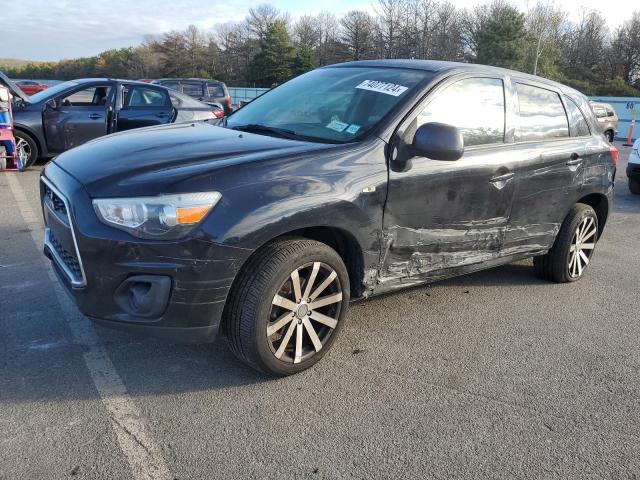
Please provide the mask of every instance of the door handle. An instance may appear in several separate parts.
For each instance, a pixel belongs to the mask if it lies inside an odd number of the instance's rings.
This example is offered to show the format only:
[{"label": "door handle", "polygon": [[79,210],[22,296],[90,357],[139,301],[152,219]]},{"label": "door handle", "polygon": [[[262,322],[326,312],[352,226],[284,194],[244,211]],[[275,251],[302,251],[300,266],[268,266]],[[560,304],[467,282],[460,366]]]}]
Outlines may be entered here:
[{"label": "door handle", "polygon": [[92,119],[99,119],[103,117],[99,114],[93,113],[89,115],[89,118]]},{"label": "door handle", "polygon": [[493,183],[505,182],[513,178],[515,174],[513,172],[509,172],[507,173],[492,177],[490,181]]},{"label": "door handle", "polygon": [[582,163],[582,159],[580,155],[579,154],[575,152],[571,154],[570,158],[566,163],[566,165],[571,166],[577,166],[581,164]]}]

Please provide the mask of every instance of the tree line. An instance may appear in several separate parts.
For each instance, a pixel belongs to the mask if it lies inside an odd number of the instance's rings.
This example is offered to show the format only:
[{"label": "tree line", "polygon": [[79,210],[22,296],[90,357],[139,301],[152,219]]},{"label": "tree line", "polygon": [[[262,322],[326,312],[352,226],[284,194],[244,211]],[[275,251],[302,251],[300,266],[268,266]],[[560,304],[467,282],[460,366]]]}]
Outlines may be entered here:
[{"label": "tree line", "polygon": [[327,11],[314,16],[307,15],[294,19],[267,3],[250,9],[244,21],[221,24],[209,32],[190,26],[184,31],[171,31],[157,37],[149,37],[139,46],[105,51],[96,56],[45,63],[34,63],[6,68],[6,73],[15,78],[68,79],[95,76],[128,78],[201,77],[216,78],[234,86],[273,86],[316,67],[345,61],[379,58],[412,58],[472,62],[504,67],[535,74],[563,82],[591,95],[640,96],[640,10],[629,14],[628,20],[612,31],[607,25],[606,18],[598,11],[584,10],[577,21],[570,21],[568,12],[554,3],[536,3],[523,12],[504,0],[493,0],[470,9],[462,9],[445,0],[377,0],[372,13],[355,10],[338,17]]}]

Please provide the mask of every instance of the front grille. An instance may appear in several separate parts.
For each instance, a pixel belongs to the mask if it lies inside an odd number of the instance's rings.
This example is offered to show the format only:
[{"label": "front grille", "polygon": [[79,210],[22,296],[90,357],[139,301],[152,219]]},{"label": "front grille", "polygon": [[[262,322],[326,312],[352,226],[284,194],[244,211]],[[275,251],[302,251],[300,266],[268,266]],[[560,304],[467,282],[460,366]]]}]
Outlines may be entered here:
[{"label": "front grille", "polygon": [[45,201],[47,201],[52,210],[64,217],[68,216],[66,207],[64,202],[48,185],[44,184]]},{"label": "front grille", "polygon": [[60,190],[42,175],[41,179],[43,196],[45,224],[45,237],[44,241],[47,251],[51,253],[52,260],[66,275],[74,288],[86,287],[86,278],[76,239],[73,222],[73,216],[66,198]]},{"label": "front grille", "polygon": [[49,241],[51,245],[59,257],[78,280],[82,279],[82,270],[80,265],[76,257],[73,253],[66,251],[51,232],[49,232]]}]

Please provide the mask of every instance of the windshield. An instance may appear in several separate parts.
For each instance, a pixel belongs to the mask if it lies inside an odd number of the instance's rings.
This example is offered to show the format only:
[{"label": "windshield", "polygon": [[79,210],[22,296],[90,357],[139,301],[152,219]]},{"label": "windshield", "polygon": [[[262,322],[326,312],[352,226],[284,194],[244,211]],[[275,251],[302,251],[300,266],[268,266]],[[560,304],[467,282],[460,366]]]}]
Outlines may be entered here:
[{"label": "windshield", "polygon": [[416,70],[361,67],[320,68],[300,76],[262,95],[228,117],[226,126],[230,128],[241,128],[252,125],[260,125],[289,131],[303,137],[337,143],[353,141],[373,128],[395,107],[401,103],[424,80],[431,77],[429,72]]},{"label": "windshield", "polygon": [[71,87],[79,85],[76,81],[69,81],[62,83],[58,84],[47,89],[30,96],[30,102],[37,103],[41,101],[57,95],[58,94]]}]

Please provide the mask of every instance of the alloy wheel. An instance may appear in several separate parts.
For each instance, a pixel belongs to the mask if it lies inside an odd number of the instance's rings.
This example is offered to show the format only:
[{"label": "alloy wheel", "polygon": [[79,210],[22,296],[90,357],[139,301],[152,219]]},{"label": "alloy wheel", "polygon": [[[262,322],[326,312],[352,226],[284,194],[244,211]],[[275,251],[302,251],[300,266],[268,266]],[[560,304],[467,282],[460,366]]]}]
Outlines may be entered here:
[{"label": "alloy wheel", "polygon": [[343,293],[339,278],[335,270],[325,263],[319,262],[312,262],[295,269],[282,284],[273,299],[267,326],[266,333],[271,350],[275,357],[282,361],[297,364],[310,358],[322,349],[336,328],[341,313]]},{"label": "alloy wheel", "polygon": [[18,138],[16,145],[16,150],[22,164],[26,166],[28,164],[31,154],[31,150],[30,146],[27,141],[22,138]]},{"label": "alloy wheel", "polygon": [[590,216],[586,216],[578,225],[570,245],[570,251],[568,265],[569,274],[571,278],[577,278],[581,276],[589,263],[595,247],[597,228],[596,223],[594,218]]}]

